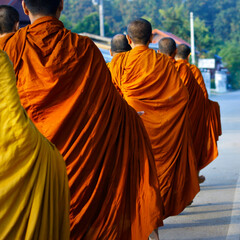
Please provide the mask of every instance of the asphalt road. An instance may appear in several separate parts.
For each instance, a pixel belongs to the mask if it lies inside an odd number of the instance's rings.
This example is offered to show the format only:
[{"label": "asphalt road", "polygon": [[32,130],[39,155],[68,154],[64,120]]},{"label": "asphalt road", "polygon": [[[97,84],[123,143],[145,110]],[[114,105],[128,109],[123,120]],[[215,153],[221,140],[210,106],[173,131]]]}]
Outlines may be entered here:
[{"label": "asphalt road", "polygon": [[164,226],[159,229],[159,234],[160,240],[176,240],[180,239],[193,240],[240,240],[240,91],[217,94],[212,94],[209,98],[220,103],[222,127],[223,133],[218,142],[219,156],[200,173],[206,176],[206,180],[201,186],[201,190],[195,198],[192,205],[188,207],[178,216],[170,217],[164,221]]}]

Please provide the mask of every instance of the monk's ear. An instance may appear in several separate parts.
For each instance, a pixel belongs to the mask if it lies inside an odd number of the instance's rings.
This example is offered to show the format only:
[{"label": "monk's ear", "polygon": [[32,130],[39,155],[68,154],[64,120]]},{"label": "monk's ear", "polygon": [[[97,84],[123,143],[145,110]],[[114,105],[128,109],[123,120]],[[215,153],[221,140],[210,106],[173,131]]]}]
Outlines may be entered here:
[{"label": "monk's ear", "polygon": [[130,37],[128,36],[130,35],[126,35],[126,37],[130,46],[132,43],[132,41]]},{"label": "monk's ear", "polygon": [[158,51],[157,49],[157,53],[160,53],[159,49]]},{"label": "monk's ear", "polygon": [[63,0],[61,0],[58,8],[60,12],[63,10],[63,6],[64,6]]},{"label": "monk's ear", "polygon": [[28,8],[27,8],[24,0],[22,2],[22,4],[23,10],[25,14],[29,16],[29,12]]},{"label": "monk's ear", "polygon": [[172,57],[175,57],[177,53],[177,47],[174,52]]},{"label": "monk's ear", "polygon": [[14,26],[13,32],[14,32],[18,31],[19,27],[19,22],[16,22]]},{"label": "monk's ear", "polygon": [[60,0],[60,1],[56,14],[56,18],[58,18],[59,19],[62,11],[63,9],[63,4],[64,6],[63,0]]},{"label": "monk's ear", "polygon": [[153,34],[151,34],[149,41],[149,43],[152,43],[153,38]]},{"label": "monk's ear", "polygon": [[113,53],[111,49],[109,51],[111,56],[113,56]]}]

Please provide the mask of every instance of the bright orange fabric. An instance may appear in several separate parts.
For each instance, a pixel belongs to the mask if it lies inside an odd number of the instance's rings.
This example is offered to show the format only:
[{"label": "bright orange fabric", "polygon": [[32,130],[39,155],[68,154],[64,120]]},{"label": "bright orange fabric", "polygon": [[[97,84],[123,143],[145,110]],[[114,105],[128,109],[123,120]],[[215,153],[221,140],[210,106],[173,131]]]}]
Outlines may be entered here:
[{"label": "bright orange fabric", "polygon": [[145,111],[141,117],[143,121],[150,138],[155,157],[161,193],[165,208],[165,218],[169,216],[179,214],[192,200],[199,190],[195,156],[190,129],[188,110],[188,93],[186,88],[183,84],[172,62],[164,54],[158,54],[153,50],[145,46],[139,46],[128,52],[119,54],[114,57],[109,65],[113,81],[120,89],[127,102],[138,111]]},{"label": "bright orange fabric", "polygon": [[158,189],[158,179],[150,142],[141,120],[136,111],[127,104],[118,93],[111,81],[110,73],[100,52],[93,42],[88,38],[77,35],[64,28],[63,24],[55,18],[45,17],[37,20],[31,25],[21,29],[6,42],[0,43],[9,54],[17,74],[17,85],[22,103],[40,131],[58,147],[66,162],[71,194],[71,208],[70,212],[71,228],[71,239],[120,239],[146,239],[153,230],[162,224],[162,213],[163,209],[160,195]]},{"label": "bright orange fabric", "polygon": [[205,97],[207,100],[208,96],[207,90],[206,88],[203,77],[202,76],[201,72],[195,65],[188,63],[187,64],[191,70],[194,76],[200,87],[201,87]]},{"label": "bright orange fabric", "polygon": [[203,92],[200,86],[199,86],[190,69],[187,65],[187,60],[178,60],[174,62],[175,66],[179,74],[181,79],[188,90],[189,94],[189,113],[192,133],[195,152],[198,164],[198,170],[200,170],[200,167],[206,164],[207,145],[206,134],[206,121],[205,104],[205,100]]},{"label": "bright orange fabric", "polygon": [[205,163],[199,168],[201,169],[205,167],[215,159],[218,155],[217,140],[218,142],[219,137],[222,133],[221,125],[220,112],[220,107],[218,103],[209,99],[208,98],[207,90],[200,70],[194,65],[187,63],[190,68],[195,78],[202,89],[205,97],[206,103],[206,109],[207,129],[207,155]]}]

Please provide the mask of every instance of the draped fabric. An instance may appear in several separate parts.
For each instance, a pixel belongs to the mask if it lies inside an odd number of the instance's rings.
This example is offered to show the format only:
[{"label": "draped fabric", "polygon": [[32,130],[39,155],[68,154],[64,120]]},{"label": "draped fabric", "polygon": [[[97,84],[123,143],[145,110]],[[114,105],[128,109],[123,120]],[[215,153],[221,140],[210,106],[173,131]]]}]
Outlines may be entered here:
[{"label": "draped fabric", "polygon": [[200,70],[194,65],[187,63],[190,68],[194,76],[201,88],[204,94],[206,103],[206,109],[207,131],[207,155],[205,163],[200,166],[200,170],[201,169],[205,167],[215,159],[218,155],[217,141],[218,141],[220,135],[222,135],[221,121],[220,112],[220,107],[218,103],[209,99],[208,98],[207,90]]},{"label": "draped fabric", "polygon": [[63,240],[69,239],[70,234],[69,215],[69,210],[70,198],[66,168],[64,160],[54,145],[41,135],[29,118],[20,103],[19,96],[17,92],[15,75],[12,64],[4,51],[0,51],[0,86],[1,90],[0,99],[0,207],[0,239],[37,239],[44,240],[48,239]]},{"label": "draped fabric", "polygon": [[192,200],[199,190],[196,161],[191,135],[188,108],[188,93],[186,88],[183,84],[172,62],[164,54],[157,54],[154,50],[150,49],[146,46],[139,46],[128,52],[117,54],[108,65],[112,75],[113,82],[121,89],[121,93],[128,103],[137,111],[145,111],[141,117],[149,135],[155,158],[161,194],[165,208],[165,218],[169,216],[179,214]]},{"label": "draped fabric", "polygon": [[71,239],[135,239],[147,239],[148,235],[156,228],[162,225],[163,206],[158,189],[158,180],[150,142],[142,121],[134,109],[129,106],[126,101],[121,98],[111,81],[111,75],[99,50],[89,38],[77,35],[66,29],[60,21],[52,17],[44,17],[36,20],[33,24],[21,29],[7,41],[2,41],[1,46],[9,53],[14,65],[17,75],[17,85],[22,103],[31,118],[42,133],[57,146],[66,161],[71,197],[70,221],[71,227]]},{"label": "draped fabric", "polygon": [[192,64],[188,63],[187,64],[191,70],[197,82],[201,88],[204,94],[205,99],[208,99],[208,95],[207,90],[205,85],[204,80],[202,76],[201,71],[196,67],[197,66]]},{"label": "draped fabric", "polygon": [[200,167],[206,164],[207,145],[206,134],[206,119],[205,104],[205,100],[203,92],[200,86],[199,86],[190,69],[187,65],[187,60],[178,60],[174,62],[174,63],[182,81],[187,88],[189,93],[189,104],[188,106],[189,110],[189,114],[193,139],[194,147],[197,160],[198,164],[198,170],[200,170]]}]

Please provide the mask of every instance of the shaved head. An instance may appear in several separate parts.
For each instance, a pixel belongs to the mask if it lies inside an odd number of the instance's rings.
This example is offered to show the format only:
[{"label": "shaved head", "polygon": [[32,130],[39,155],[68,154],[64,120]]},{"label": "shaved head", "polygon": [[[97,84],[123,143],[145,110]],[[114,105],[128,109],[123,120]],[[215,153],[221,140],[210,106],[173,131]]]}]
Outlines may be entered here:
[{"label": "shaved head", "polygon": [[159,42],[159,50],[160,52],[173,57],[173,56],[175,53],[177,48],[176,46],[176,42],[171,38],[162,38]]},{"label": "shaved head", "polygon": [[181,44],[177,46],[177,51],[176,58],[181,59],[187,60],[189,55],[191,52],[190,46],[189,48],[188,46],[184,44]]},{"label": "shaved head", "polygon": [[55,15],[60,4],[60,1],[62,0],[24,0],[26,6],[31,13],[35,15]]},{"label": "shaved head", "polygon": [[152,28],[151,23],[144,19],[140,18],[133,21],[128,25],[127,30],[129,36],[135,45],[136,44],[142,44],[147,45],[147,44],[150,40],[152,33]]},{"label": "shaved head", "polygon": [[130,45],[129,45],[127,40],[126,35],[122,34],[118,34],[114,36],[111,41],[111,51],[114,53],[119,53],[128,51],[132,49]]},{"label": "shaved head", "polygon": [[7,5],[0,5],[0,34],[8,33],[16,31],[14,29],[16,25],[19,21],[19,14],[17,10],[11,6]]}]

